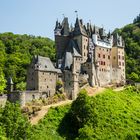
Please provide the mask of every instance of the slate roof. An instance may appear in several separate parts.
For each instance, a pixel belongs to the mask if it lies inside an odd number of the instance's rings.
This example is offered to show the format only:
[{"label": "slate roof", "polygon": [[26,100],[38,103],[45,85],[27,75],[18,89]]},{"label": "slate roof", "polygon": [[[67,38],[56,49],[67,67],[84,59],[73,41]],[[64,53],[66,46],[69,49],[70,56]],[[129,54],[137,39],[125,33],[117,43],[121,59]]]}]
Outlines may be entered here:
[{"label": "slate roof", "polygon": [[69,34],[69,26],[68,19],[69,18],[65,17],[62,23],[62,27],[61,34],[65,36],[68,36]]},{"label": "slate roof", "polygon": [[74,31],[74,33],[73,31],[74,35],[82,35],[80,34],[87,36],[86,28],[84,24],[83,26],[82,20],[79,20],[77,17],[76,20]]},{"label": "slate roof", "polygon": [[56,69],[57,73],[60,74],[62,73],[61,69]]},{"label": "slate roof", "polygon": [[50,59],[51,58],[39,56],[35,56],[35,63],[38,69],[38,70],[43,71],[51,71],[49,72],[53,71],[51,72],[57,72],[57,71]]},{"label": "slate roof", "polygon": [[65,60],[63,61],[65,61],[63,65],[62,65],[64,69],[71,69],[71,68],[73,61],[73,57],[71,52],[66,52],[65,56]]},{"label": "slate roof", "polygon": [[75,40],[71,39],[69,43],[67,48],[66,49],[67,52],[70,52],[74,55],[72,56],[77,56],[81,57],[79,48],[77,42]]},{"label": "slate roof", "polygon": [[71,69],[71,66],[73,62],[73,56],[76,57],[81,57],[80,53],[78,52],[80,52],[79,49],[77,42],[75,40],[71,39],[65,51],[63,65],[62,63],[62,68],[65,69]]}]

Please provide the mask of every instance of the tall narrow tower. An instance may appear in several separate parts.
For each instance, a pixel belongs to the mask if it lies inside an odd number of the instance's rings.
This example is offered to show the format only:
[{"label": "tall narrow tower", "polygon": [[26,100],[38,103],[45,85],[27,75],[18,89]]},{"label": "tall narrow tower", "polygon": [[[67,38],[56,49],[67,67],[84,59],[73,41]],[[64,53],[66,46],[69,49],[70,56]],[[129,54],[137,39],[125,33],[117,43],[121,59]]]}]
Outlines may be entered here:
[{"label": "tall narrow tower", "polygon": [[[114,35],[113,33],[113,40],[112,55],[112,67],[114,71],[117,75],[116,74],[116,78],[119,82],[120,80],[122,84],[125,84],[125,55],[124,46],[125,46],[124,42],[121,35],[120,37],[118,34],[119,33],[115,33]],[[119,70],[115,72],[116,69],[117,69]],[[114,77],[113,74],[112,77]]]},{"label": "tall narrow tower", "polygon": [[85,25],[83,23],[82,19],[79,20],[77,16],[76,20],[73,35],[74,33],[74,38],[77,42],[80,50],[80,53],[82,57],[83,62],[86,62],[88,54],[88,39],[89,39],[87,34]]},{"label": "tall narrow tower", "polygon": [[69,27],[68,18],[66,17],[65,16],[62,22],[63,23],[57,22],[59,21],[56,21],[56,25],[54,30],[55,38],[56,53],[57,65],[58,69],[60,66],[61,68],[62,58],[63,55],[69,40]]}]

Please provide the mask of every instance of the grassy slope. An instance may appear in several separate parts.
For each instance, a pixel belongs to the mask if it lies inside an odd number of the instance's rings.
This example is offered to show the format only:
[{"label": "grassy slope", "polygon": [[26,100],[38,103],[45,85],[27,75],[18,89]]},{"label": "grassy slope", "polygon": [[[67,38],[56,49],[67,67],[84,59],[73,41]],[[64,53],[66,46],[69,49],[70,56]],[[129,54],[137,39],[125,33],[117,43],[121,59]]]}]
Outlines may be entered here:
[{"label": "grassy slope", "polygon": [[31,138],[31,140],[61,140],[65,139],[61,137],[57,131],[58,128],[60,123],[65,115],[69,110],[70,106],[68,105],[66,106],[62,106],[54,108],[51,108],[48,113],[38,124],[39,125],[34,126],[33,128],[33,132]]},{"label": "grassy slope", "polygon": [[128,136],[137,134],[140,135],[140,95],[131,91],[128,90],[126,91],[116,93],[111,91],[107,91],[104,94],[96,96],[96,109],[97,119],[98,123],[93,132],[94,133],[96,138],[103,139],[124,139]]},{"label": "grassy slope", "polygon": [[[88,130],[86,127],[80,129],[81,133],[82,133],[81,129],[85,129],[83,130],[87,133],[86,135],[92,138],[104,140],[102,139],[127,139],[128,136],[128,138],[137,136],[138,138],[140,135],[140,95],[136,92],[134,92],[130,90],[126,90],[122,92],[114,92],[110,90],[108,90],[104,92],[104,94],[97,95],[95,98],[96,104],[95,110],[97,117],[97,126],[93,129]],[[42,121],[40,121],[38,125],[34,127],[33,131],[33,135],[31,139],[38,140],[38,139],[43,140],[57,140],[66,139],[66,138],[62,138],[58,132],[59,131],[57,130],[61,128],[66,129],[61,126],[60,126],[65,115],[69,110],[71,106],[66,106],[62,107],[58,107],[54,109],[50,109],[50,110],[48,114]],[[64,126],[71,127],[68,123]],[[71,138],[67,135],[68,136],[67,138]]]}]

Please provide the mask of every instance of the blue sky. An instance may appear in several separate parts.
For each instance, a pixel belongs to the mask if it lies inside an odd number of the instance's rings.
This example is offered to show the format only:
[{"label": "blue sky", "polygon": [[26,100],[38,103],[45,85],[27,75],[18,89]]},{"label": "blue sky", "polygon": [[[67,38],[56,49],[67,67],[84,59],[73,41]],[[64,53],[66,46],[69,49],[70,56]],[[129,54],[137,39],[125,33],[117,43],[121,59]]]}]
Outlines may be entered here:
[{"label": "blue sky", "polygon": [[48,37],[52,39],[54,38],[53,35],[53,31],[55,24],[56,19],[62,20],[63,18],[63,14],[67,17],[69,18],[69,22],[70,24],[75,22],[76,15],[75,15],[74,11],[77,10],[78,12],[78,16],[83,19],[85,23],[90,21],[98,26],[103,26],[107,31],[109,30],[113,31],[114,29],[118,27],[122,27],[127,24],[132,22],[135,17],[140,13],[140,0],[68,0],[15,0],[0,0],[0,33],[7,32],[11,32],[19,34],[29,34],[39,36]]}]

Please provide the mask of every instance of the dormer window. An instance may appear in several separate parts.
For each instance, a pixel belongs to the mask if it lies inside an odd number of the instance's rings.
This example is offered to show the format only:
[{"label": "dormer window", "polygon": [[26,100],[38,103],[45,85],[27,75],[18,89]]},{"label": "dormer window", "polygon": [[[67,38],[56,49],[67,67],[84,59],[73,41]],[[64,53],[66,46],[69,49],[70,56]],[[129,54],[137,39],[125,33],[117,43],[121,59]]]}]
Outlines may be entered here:
[{"label": "dormer window", "polygon": [[45,65],[45,68],[47,68],[47,65]]}]

